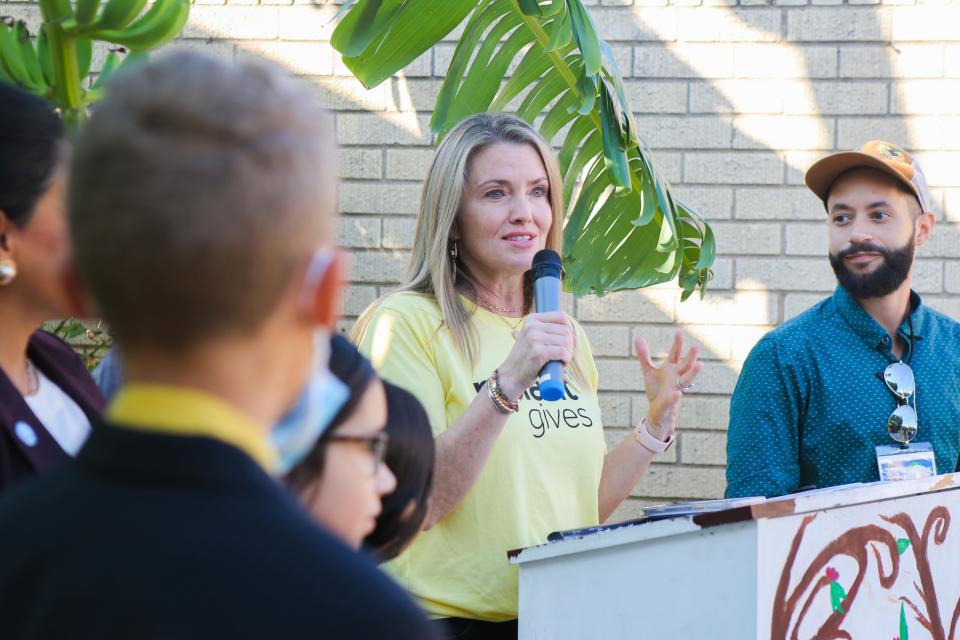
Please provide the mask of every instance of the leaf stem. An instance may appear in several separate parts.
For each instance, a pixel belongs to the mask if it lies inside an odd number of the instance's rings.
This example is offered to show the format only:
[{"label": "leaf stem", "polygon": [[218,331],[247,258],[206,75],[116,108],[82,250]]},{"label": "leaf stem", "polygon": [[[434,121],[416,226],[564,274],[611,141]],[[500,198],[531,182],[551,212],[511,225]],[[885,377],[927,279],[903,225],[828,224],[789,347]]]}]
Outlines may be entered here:
[{"label": "leaf stem", "polygon": [[63,21],[73,17],[73,13],[69,0],[40,0],[40,7],[49,43],[54,76],[54,98],[61,111],[66,127],[71,134],[76,132],[86,115],[82,95],[82,80],[80,75],[75,37],[67,34],[62,27]]},{"label": "leaf stem", "polygon": [[[583,97],[578,89],[576,77],[564,59],[555,51],[547,51],[550,37],[535,17],[524,14],[515,1],[513,8],[520,15],[534,35],[538,44],[543,48],[569,87],[571,91],[579,97]],[[642,194],[642,184],[634,171],[630,171],[631,181],[631,187]],[[603,126],[595,108],[589,116],[598,130]]]},{"label": "leaf stem", "polygon": [[[516,3],[512,6],[520,15],[535,37],[537,42],[550,58],[554,65],[573,93],[582,99],[583,95],[579,92],[576,76],[563,58],[555,51],[546,51],[550,40],[549,36],[536,18],[525,14]],[[683,236],[680,227],[682,211],[669,203],[666,211],[656,208],[651,221],[662,225],[665,220],[670,220],[676,248],[672,251],[678,255],[677,263],[672,275],[676,277],[683,271],[691,271],[684,269]],[[643,187],[642,182],[634,170],[629,171],[631,188],[643,195]],[[602,130],[602,123],[595,107],[588,115],[598,130]],[[652,175],[647,177],[652,180]],[[642,153],[638,147],[638,153]]]}]

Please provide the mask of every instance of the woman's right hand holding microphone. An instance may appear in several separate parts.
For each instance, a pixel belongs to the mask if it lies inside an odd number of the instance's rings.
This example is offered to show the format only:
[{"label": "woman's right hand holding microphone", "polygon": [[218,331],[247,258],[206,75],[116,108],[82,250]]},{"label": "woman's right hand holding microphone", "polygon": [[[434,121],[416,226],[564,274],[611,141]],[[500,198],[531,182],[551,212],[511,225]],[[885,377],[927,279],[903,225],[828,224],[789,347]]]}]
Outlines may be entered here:
[{"label": "woman's right hand holding microphone", "polygon": [[501,390],[508,399],[515,402],[526,389],[536,383],[540,372],[546,363],[552,361],[561,361],[565,368],[572,359],[576,343],[576,336],[572,321],[564,311],[537,313],[526,316],[514,346],[503,363],[498,369]]}]

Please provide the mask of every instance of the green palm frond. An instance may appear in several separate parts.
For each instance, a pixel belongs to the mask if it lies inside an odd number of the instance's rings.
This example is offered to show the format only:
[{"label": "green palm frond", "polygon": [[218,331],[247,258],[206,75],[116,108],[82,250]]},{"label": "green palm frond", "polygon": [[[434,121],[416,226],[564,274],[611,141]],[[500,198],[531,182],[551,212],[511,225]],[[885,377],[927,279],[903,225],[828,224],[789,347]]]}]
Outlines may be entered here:
[{"label": "green palm frond", "polygon": [[344,62],[364,85],[372,88],[420,56],[462,23],[463,29],[435,105],[430,126],[440,138],[465,117],[483,111],[503,111],[514,104],[518,116],[537,126],[546,139],[558,146],[567,216],[564,231],[564,262],[567,273],[566,287],[578,295],[639,288],[676,279],[686,298],[699,288],[702,294],[711,276],[716,247],[712,230],[699,214],[674,199],[667,181],[655,171],[648,148],[639,136],[620,72],[609,45],[598,37],[592,18],[579,0],[359,0],[345,6],[331,44],[344,55]]}]

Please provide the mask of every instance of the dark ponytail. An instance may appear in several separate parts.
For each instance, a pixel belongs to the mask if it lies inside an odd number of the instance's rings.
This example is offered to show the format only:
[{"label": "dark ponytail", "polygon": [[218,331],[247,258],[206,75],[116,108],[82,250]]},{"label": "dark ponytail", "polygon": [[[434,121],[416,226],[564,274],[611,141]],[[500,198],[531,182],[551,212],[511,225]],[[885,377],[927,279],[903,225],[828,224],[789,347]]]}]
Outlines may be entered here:
[{"label": "dark ponytail", "polygon": [[373,553],[381,561],[389,560],[400,554],[419,532],[426,517],[432,482],[435,453],[435,445],[427,414],[421,403],[412,394],[397,386],[384,382],[387,400],[387,433],[389,437],[385,462],[397,480],[396,490],[382,497],[382,511],[377,519],[375,528],[364,541],[364,547]]},{"label": "dark ponytail", "polygon": [[47,189],[58,161],[60,143],[63,133],[61,121],[50,105],[45,101],[9,84],[0,81],[0,209],[17,228],[26,225],[39,199]]}]

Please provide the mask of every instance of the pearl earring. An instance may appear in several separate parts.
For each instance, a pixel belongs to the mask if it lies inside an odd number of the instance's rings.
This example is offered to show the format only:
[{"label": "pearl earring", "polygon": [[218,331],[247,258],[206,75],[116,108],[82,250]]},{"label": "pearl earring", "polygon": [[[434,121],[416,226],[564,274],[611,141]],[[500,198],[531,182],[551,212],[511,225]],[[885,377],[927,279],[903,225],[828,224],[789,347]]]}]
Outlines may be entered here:
[{"label": "pearl earring", "polygon": [[17,265],[12,259],[0,259],[0,286],[5,286],[10,284],[17,277]]}]

